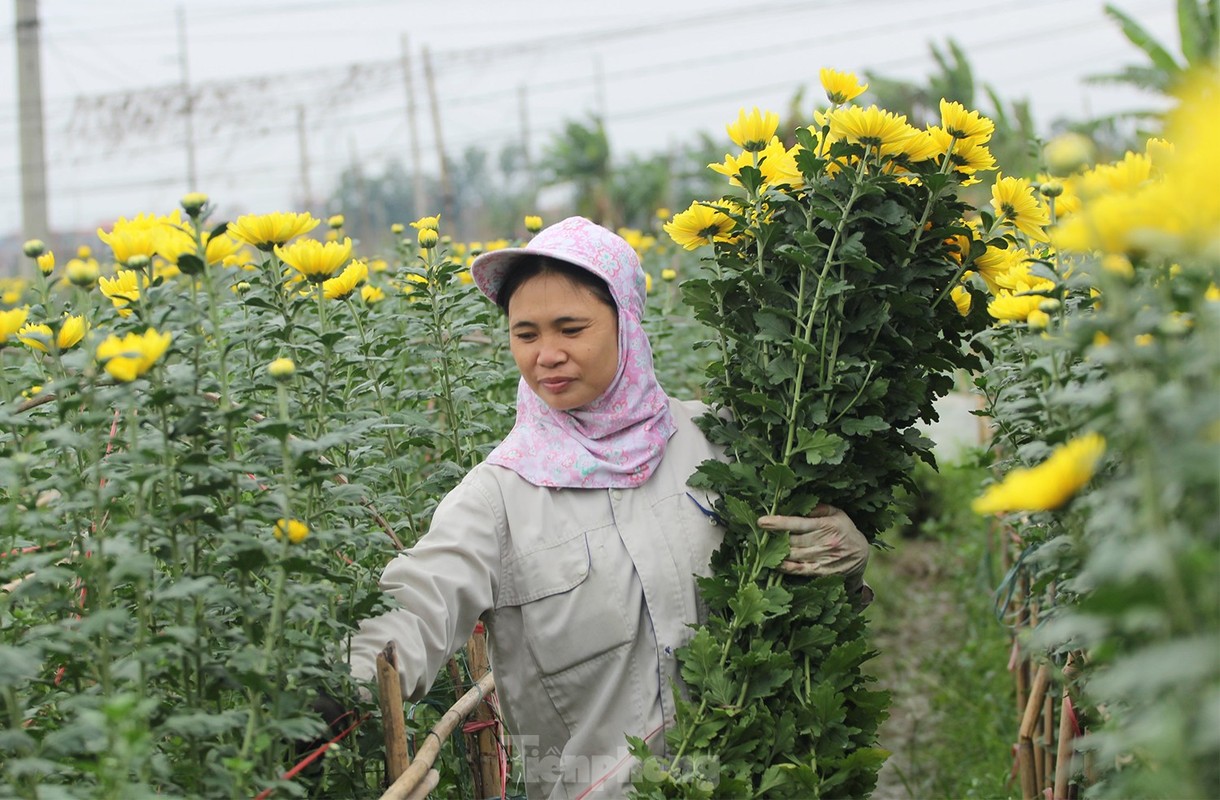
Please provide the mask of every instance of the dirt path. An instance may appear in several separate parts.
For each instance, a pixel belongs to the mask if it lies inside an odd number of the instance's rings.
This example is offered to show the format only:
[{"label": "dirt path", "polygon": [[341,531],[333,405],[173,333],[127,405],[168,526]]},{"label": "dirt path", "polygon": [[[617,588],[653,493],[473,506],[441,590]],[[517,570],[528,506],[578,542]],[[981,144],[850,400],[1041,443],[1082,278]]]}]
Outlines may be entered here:
[{"label": "dirt path", "polygon": [[882,687],[892,692],[891,713],[879,732],[880,745],[893,753],[881,771],[873,800],[922,800],[929,797],[927,767],[920,762],[920,746],[936,735],[936,723],[929,699],[932,687],[924,664],[939,654],[945,631],[954,625],[954,602],[942,579],[946,561],[945,545],[935,540],[915,539],[898,541],[893,550],[876,554],[869,566],[870,584],[874,586],[877,598],[869,612],[876,650],[881,654],[868,665]]}]

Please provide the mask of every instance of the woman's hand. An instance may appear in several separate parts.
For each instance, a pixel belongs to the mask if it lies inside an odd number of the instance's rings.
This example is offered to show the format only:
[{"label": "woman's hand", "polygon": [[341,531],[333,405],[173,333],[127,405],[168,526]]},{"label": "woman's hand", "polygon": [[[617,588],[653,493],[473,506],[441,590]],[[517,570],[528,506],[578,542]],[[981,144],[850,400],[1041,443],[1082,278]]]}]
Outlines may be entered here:
[{"label": "woman's hand", "polygon": [[841,575],[846,578],[848,591],[866,605],[872,600],[872,590],[863,583],[863,575],[868,561],[870,548],[868,541],[844,512],[832,506],[823,504],[815,507],[807,517],[765,516],[759,518],[758,524],[764,530],[790,533],[790,552],[788,558],[779,565],[778,570],[791,575],[804,576]]}]

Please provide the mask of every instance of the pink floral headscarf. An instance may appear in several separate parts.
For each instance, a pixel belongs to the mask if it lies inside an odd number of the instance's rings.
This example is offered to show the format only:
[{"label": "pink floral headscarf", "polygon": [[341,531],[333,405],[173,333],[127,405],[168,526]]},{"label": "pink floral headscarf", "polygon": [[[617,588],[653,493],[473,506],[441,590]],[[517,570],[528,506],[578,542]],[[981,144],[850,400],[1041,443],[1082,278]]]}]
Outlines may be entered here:
[{"label": "pink floral headscarf", "polygon": [[497,250],[479,256],[470,267],[477,286],[494,302],[505,276],[519,258],[529,255],[548,256],[588,270],[605,281],[618,307],[619,370],[608,388],[597,400],[577,409],[557,412],[539,398],[522,377],[518,387],[516,425],[489,457],[486,462],[510,468],[531,484],[549,487],[592,488],[629,488],[642,484],[651,476],[676,428],[668,404],[668,398],[656,379],[650,344],[641,325],[645,299],[645,277],[635,251],[624,239],[582,217],[571,217],[542,230],[526,247]]}]

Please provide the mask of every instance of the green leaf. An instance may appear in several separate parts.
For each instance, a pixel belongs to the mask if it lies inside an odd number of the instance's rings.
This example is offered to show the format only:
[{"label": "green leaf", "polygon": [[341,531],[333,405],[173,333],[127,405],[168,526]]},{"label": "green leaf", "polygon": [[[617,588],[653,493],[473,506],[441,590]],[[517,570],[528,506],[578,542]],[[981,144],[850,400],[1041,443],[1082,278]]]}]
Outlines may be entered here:
[{"label": "green leaf", "polygon": [[844,433],[851,436],[862,436],[886,430],[891,426],[885,420],[878,416],[870,416],[862,418],[844,418],[839,425]]},{"label": "green leaf", "polygon": [[823,429],[811,430],[802,428],[797,430],[797,443],[793,453],[803,455],[807,463],[811,465],[840,463],[847,448],[846,442],[840,437]]}]

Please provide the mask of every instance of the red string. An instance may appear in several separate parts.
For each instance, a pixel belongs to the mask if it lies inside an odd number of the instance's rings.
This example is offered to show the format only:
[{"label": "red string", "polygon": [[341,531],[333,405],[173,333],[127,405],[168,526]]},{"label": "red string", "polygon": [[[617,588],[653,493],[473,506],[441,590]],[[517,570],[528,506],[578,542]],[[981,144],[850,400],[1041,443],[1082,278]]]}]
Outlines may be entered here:
[{"label": "red string", "polygon": [[1074,737],[1078,737],[1082,735],[1083,731],[1078,719],[1071,697],[1065,695],[1064,700],[1065,711],[1068,716],[1073,731]]},{"label": "red string", "polygon": [[462,730],[465,734],[473,733],[499,725],[498,720],[492,719],[484,721],[473,721],[464,723]]},{"label": "red string", "polygon": [[[366,719],[367,715],[357,719],[346,729],[312,751],[295,765],[281,776],[281,780],[290,780],[323,755],[333,745],[345,738]],[[274,792],[274,787],[269,787],[256,796],[254,800],[264,800]],[[354,712],[348,711],[338,719],[354,714]]]}]

